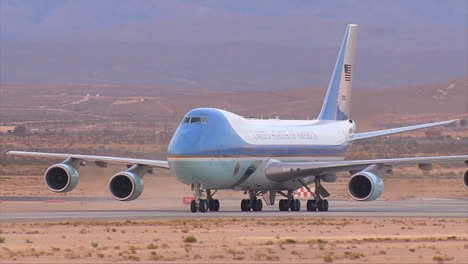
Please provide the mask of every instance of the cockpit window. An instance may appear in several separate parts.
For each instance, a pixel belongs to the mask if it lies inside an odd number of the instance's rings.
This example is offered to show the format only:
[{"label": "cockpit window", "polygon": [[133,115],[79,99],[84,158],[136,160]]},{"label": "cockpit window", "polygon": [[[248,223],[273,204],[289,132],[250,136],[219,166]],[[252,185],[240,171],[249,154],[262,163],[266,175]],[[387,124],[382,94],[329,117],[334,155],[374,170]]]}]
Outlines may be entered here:
[{"label": "cockpit window", "polygon": [[201,118],[199,117],[191,117],[190,122],[191,123],[201,123]]},{"label": "cockpit window", "polygon": [[183,123],[208,123],[207,119],[204,117],[185,117],[183,121]]}]

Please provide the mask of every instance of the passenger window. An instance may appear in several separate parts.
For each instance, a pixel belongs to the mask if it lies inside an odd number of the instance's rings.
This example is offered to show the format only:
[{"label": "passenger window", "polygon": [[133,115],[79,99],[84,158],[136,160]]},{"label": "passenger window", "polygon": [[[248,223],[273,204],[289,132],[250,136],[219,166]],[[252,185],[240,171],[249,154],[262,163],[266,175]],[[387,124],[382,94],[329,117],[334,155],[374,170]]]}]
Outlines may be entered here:
[{"label": "passenger window", "polygon": [[199,117],[192,117],[190,121],[190,123],[201,123],[201,118]]}]

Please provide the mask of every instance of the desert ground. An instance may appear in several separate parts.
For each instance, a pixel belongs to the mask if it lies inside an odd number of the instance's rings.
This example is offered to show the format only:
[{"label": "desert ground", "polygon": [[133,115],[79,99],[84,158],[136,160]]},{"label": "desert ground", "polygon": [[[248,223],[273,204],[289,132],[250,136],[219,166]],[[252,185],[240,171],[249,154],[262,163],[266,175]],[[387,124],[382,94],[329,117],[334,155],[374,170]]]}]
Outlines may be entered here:
[{"label": "desert ground", "polygon": [[262,219],[248,218],[188,220],[184,219],[153,221],[102,221],[39,223],[19,223],[3,224],[0,231],[2,242],[0,253],[0,263],[49,263],[53,262],[68,263],[147,263],[158,262],[181,263],[360,263],[465,263],[468,259],[468,220],[464,218],[322,218],[294,218],[283,217]]}]

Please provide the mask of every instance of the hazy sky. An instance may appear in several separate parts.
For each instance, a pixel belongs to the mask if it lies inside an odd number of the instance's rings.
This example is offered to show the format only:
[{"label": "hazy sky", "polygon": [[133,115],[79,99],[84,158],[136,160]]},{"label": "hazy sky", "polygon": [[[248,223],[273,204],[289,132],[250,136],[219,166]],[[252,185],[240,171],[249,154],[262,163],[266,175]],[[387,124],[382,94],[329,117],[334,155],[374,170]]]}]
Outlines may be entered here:
[{"label": "hazy sky", "polygon": [[[427,82],[466,76],[468,0],[364,0],[292,1],[264,0],[250,1],[228,0],[199,1],[177,0],[0,0],[0,41],[2,41],[0,78],[2,82],[58,80],[56,81],[97,81],[170,85],[194,85],[216,87],[229,85],[242,79],[242,87],[251,85],[257,87],[283,86],[299,87],[326,83],[345,27],[347,23],[360,23],[358,47],[366,52],[358,51],[359,74],[356,79],[362,86],[388,86]],[[440,64],[423,69],[435,61]],[[283,76],[278,81],[272,75]],[[189,80],[181,84],[175,80]]]},{"label": "hazy sky", "polygon": [[314,1],[308,0],[296,1],[264,0],[250,1],[228,0],[197,1],[177,0],[66,0],[1,0],[1,20],[2,37],[7,39],[39,37],[38,34],[52,35],[70,32],[77,32],[115,27],[123,24],[148,23],[163,19],[174,19],[190,21],[192,16],[240,16],[278,18],[292,16],[305,16],[345,23],[354,23],[378,25],[393,28],[404,27],[410,25],[461,26],[467,27],[467,15],[468,9],[466,0],[366,0]]}]

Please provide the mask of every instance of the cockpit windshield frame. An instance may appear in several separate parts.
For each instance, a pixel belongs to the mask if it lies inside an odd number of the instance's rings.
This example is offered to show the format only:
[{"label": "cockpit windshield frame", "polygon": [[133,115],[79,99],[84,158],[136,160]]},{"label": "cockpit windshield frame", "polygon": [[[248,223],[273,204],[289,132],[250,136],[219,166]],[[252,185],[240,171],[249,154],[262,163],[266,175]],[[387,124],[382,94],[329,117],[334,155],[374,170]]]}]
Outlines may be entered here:
[{"label": "cockpit windshield frame", "polygon": [[187,124],[188,123],[192,124],[203,123],[208,123],[208,120],[204,117],[200,117],[194,116],[196,117],[190,117],[188,116],[184,118],[182,122],[183,123]]}]

